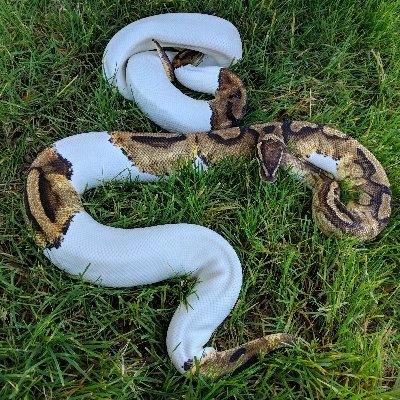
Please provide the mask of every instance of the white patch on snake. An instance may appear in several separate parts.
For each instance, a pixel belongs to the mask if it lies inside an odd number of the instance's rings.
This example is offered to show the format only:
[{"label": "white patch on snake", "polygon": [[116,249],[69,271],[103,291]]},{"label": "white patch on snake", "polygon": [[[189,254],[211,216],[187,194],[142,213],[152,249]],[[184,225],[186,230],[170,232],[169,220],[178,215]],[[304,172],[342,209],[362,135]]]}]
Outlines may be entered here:
[{"label": "white patch on snake", "polygon": [[219,86],[219,75],[222,67],[215,66],[201,67],[196,67],[192,65],[187,65],[176,69],[175,71],[175,75],[179,82],[185,86],[193,90],[214,95]]},{"label": "white patch on snake", "polygon": [[329,156],[323,154],[317,153],[312,153],[307,159],[307,161],[329,173],[331,173],[336,179],[337,177],[337,169],[339,161],[340,160],[336,160]]},{"label": "white patch on snake", "polygon": [[173,132],[189,133],[192,132],[204,132],[211,129],[211,121],[212,112],[207,101],[203,100],[197,100],[183,93],[171,83],[166,74],[158,55],[154,52],[144,52],[131,57],[130,58],[126,68],[126,78],[127,86],[134,94],[135,101],[137,104],[152,121],[166,130]]},{"label": "white patch on snake", "polygon": [[78,193],[83,193],[84,190],[98,186],[101,181],[132,179],[137,179],[140,181],[153,181],[159,178],[151,174],[141,172],[136,166],[134,166],[125,154],[123,154],[122,149],[110,143],[110,136],[108,132],[90,132],[72,136],[63,139],[55,143],[55,147],[58,154],[72,163],[72,170],[71,183]]},{"label": "white patch on snake", "polygon": [[207,164],[198,156],[194,159],[193,164],[195,168],[196,172],[206,171],[208,168]]}]

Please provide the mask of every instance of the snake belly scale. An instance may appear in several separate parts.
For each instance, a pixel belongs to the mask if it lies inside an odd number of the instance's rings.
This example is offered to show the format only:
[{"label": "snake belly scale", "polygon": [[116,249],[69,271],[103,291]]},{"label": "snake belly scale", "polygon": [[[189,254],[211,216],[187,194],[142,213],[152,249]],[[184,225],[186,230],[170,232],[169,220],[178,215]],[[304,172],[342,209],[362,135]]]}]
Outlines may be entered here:
[{"label": "snake belly scale", "polygon": [[[156,180],[169,175],[190,161],[205,168],[228,158],[257,157],[260,165],[260,178],[266,182],[274,182],[278,167],[282,166],[307,184],[313,192],[312,212],[318,226],[325,234],[348,234],[364,240],[371,240],[388,224],[391,208],[391,190],[386,174],[378,160],[357,141],[330,127],[307,122],[291,121],[265,123],[235,127],[246,108],[247,96],[241,80],[225,68],[241,54],[241,45],[234,43],[232,53],[225,55],[221,53],[227,39],[237,43],[238,33],[229,23],[216,17],[196,14],[168,14],[139,21],[117,33],[117,41],[111,40],[104,60],[106,77],[111,79],[125,97],[132,96],[149,116],[158,123],[166,115],[161,125],[171,131],[175,125],[174,104],[165,104],[168,93],[183,107],[181,114],[188,110],[189,118],[177,124],[176,133],[98,132],[81,133],[59,140],[38,155],[28,172],[25,199],[26,214],[32,226],[36,242],[54,265],[74,275],[110,287],[127,287],[148,284],[185,274],[197,279],[195,290],[186,300],[190,307],[180,304],[172,319],[167,332],[167,351],[179,372],[191,370],[218,375],[240,370],[258,359],[259,354],[295,343],[294,336],[284,333],[272,334],[224,351],[205,346],[214,331],[227,316],[235,304],[241,288],[242,276],[241,264],[232,246],[220,235],[205,227],[188,224],[175,224],[129,229],[107,227],[95,221],[84,209],[80,196],[86,190],[108,181],[131,179],[143,182]],[[180,40],[185,41],[181,47],[206,53],[199,68],[183,63],[172,70],[179,81],[188,82],[192,73],[196,77],[187,85],[215,95],[215,99],[200,105],[192,119],[190,108],[193,102],[177,93],[154,47],[154,40],[164,45],[178,45]],[[226,39],[210,49],[196,36],[197,30],[195,20],[200,27],[205,23]],[[163,81],[160,96],[155,99],[156,90],[144,76],[141,65],[143,61],[154,67],[154,76]],[[339,181],[348,180],[360,195],[345,205],[340,199]],[[166,29],[158,38],[156,30],[165,22],[177,21],[174,31]],[[132,32],[141,37],[127,50],[119,46],[128,46]],[[179,29],[192,27],[193,43]],[[209,78],[205,84],[199,82],[198,76]],[[202,117],[200,129],[192,129]],[[134,80],[138,75],[141,81],[142,87]],[[116,74],[112,74],[112,65],[117,67]],[[127,68],[126,73],[120,70],[122,64]],[[211,60],[219,65],[210,68]],[[133,53],[135,60],[127,62]],[[150,54],[144,54],[150,48]]]}]

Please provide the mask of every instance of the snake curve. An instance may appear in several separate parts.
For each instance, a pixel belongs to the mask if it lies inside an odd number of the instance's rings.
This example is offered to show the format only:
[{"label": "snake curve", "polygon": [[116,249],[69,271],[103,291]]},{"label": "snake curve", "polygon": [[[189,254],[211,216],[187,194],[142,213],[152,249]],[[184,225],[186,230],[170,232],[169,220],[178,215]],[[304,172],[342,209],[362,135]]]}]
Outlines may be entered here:
[{"label": "snake curve", "polygon": [[[106,48],[103,63],[105,77],[127,98],[134,98],[147,115],[157,123],[166,114],[161,126],[176,133],[91,132],[74,135],[58,141],[37,156],[28,173],[25,194],[26,213],[35,233],[35,241],[54,265],[74,275],[84,274],[84,278],[106,286],[127,287],[153,283],[183,274],[189,274],[198,280],[196,291],[187,298],[190,308],[180,304],[172,319],[167,334],[167,351],[179,372],[198,369],[203,373],[212,370],[219,376],[232,371],[238,371],[257,359],[259,354],[294,343],[294,336],[283,333],[270,335],[221,352],[205,346],[214,331],[227,316],[235,304],[241,288],[242,274],[240,262],[233,248],[222,236],[205,227],[188,224],[172,224],[145,228],[123,229],[109,227],[99,224],[84,209],[79,196],[86,190],[110,180],[135,179],[141,181],[152,181],[169,175],[183,164],[191,161],[205,168],[228,158],[251,157],[255,154],[259,161],[262,181],[273,182],[280,164],[304,181],[313,191],[313,215],[320,229],[327,234],[349,234],[365,240],[373,239],[387,224],[391,209],[391,190],[386,174],[378,160],[357,141],[337,130],[323,125],[297,121],[273,122],[235,127],[245,110],[247,97],[242,82],[225,68],[241,56],[241,45],[234,44],[235,51],[224,53],[225,40],[236,42],[240,37],[233,25],[218,17],[200,14],[165,14],[140,20],[119,31]],[[174,93],[175,88],[165,72],[166,65],[156,52],[153,38],[163,47],[189,48],[206,54],[199,65],[200,72],[190,64],[174,68],[175,76],[198,90],[210,86],[215,97],[192,120],[190,115],[174,129],[175,105],[179,104],[181,114],[194,103],[192,99],[172,94],[177,103],[166,101],[170,88]],[[151,72],[154,64],[154,76],[163,80],[160,96],[156,96],[157,84],[153,88],[140,70],[137,76],[134,68],[130,68],[131,58],[138,55],[138,66],[144,59],[151,60],[146,72]],[[341,202],[338,181],[349,180],[360,194],[357,199],[345,205]],[[205,22],[213,45],[204,42],[204,26]],[[201,115],[204,128],[196,129],[190,124],[197,124]],[[219,34],[223,39],[217,50],[214,41]],[[178,52],[166,52],[166,57],[180,57]],[[199,76],[209,78],[209,83],[199,83]],[[175,29],[161,28],[172,23]],[[218,64],[210,69],[210,63]]]},{"label": "snake curve", "polygon": [[[232,125],[224,117],[225,112],[223,108],[228,102],[226,96],[237,93],[226,92],[224,88],[239,88],[239,93],[246,95],[242,82],[226,68],[242,57],[242,45],[239,33],[234,25],[223,19],[212,15],[191,13],[172,13],[148,17],[132,23],[123,28],[114,35],[105,49],[103,59],[103,72],[107,81],[118,89],[121,94],[128,100],[134,99],[138,106],[151,120],[168,131],[186,133],[207,131],[214,128],[221,129]],[[195,51],[199,51],[205,55],[196,67],[192,65],[184,65],[174,71],[176,79],[190,89],[217,96],[212,101],[196,100],[184,94],[171,83],[155,49],[154,38],[162,48],[188,48]],[[246,106],[247,96],[230,109],[230,117],[239,122]],[[172,59],[178,52],[167,52]],[[207,26],[207,33],[203,30]]]}]

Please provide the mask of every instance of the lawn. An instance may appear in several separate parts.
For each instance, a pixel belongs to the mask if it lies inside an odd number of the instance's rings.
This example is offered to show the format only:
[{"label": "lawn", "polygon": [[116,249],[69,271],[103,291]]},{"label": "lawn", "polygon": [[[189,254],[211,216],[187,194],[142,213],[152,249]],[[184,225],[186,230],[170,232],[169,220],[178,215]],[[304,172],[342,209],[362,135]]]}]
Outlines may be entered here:
[{"label": "lawn", "polygon": [[[399,175],[400,79],[400,0],[224,1],[77,1],[0,0],[0,189],[0,398],[43,399],[249,399],[398,399],[400,395]],[[306,348],[284,349],[266,356],[255,365],[237,375],[216,381],[180,376],[166,354],[165,336],[172,314],[192,284],[184,278],[144,287],[113,290],[74,279],[51,265],[35,245],[24,218],[22,196],[27,169],[40,150],[59,139],[83,131],[123,130],[160,131],[135,105],[109,90],[101,75],[101,57],[106,44],[117,30],[137,19],[154,14],[180,11],[213,12],[237,25],[244,44],[244,58],[233,68],[245,82],[249,95],[249,107],[243,123],[256,123],[290,118],[325,123],[343,130],[371,150],[386,169],[394,194],[392,219],[386,228],[373,242],[361,244],[347,238],[335,239],[322,235],[311,218],[311,192],[281,170],[275,184],[267,186],[259,181],[257,163],[241,160],[217,166],[200,176],[188,168],[165,183],[114,183],[101,186],[84,195],[85,208],[100,222],[123,228],[190,221],[216,230],[233,245],[243,265],[244,281],[239,301],[231,313],[210,340],[223,350],[269,333],[284,331],[297,335],[309,344]]]}]

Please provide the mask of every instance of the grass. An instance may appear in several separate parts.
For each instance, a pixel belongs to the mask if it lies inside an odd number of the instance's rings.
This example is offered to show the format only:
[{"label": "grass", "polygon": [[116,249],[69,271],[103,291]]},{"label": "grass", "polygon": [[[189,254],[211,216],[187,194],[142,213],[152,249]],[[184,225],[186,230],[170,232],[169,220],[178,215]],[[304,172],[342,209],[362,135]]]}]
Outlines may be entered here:
[{"label": "grass", "polygon": [[[157,1],[139,2],[95,0],[74,1],[0,0],[0,119],[1,123],[0,174],[0,269],[0,398],[37,399],[145,399],[149,398],[224,399],[270,398],[279,399],[395,399],[400,397],[399,183],[400,69],[400,4],[399,0],[275,1]],[[102,223],[125,228],[186,221],[212,227],[234,246],[244,266],[244,282],[239,301],[232,312],[212,337],[211,343],[225,349],[265,334],[282,330],[299,335],[310,343],[308,350],[294,349],[275,352],[240,374],[213,382],[186,378],[177,373],[166,354],[165,337],[169,321],[180,299],[190,290],[191,283],[184,278],[145,287],[111,290],[73,279],[51,265],[36,248],[23,217],[22,194],[27,168],[39,151],[56,140],[83,131],[114,130],[159,131],[133,104],[111,92],[101,77],[101,55],[108,41],[119,28],[144,16],[174,11],[212,11],[236,24],[244,42],[244,58],[234,69],[244,80],[249,90],[249,107],[244,124],[291,118],[331,124],[356,138],[374,153],[387,171],[395,195],[391,223],[372,243],[358,244],[348,238],[332,239],[320,234],[310,215],[311,195],[305,187],[280,171],[276,184],[267,186],[260,183],[256,163],[243,160],[216,167],[201,176],[188,169],[164,184],[111,183],[84,194],[85,208]]]}]

